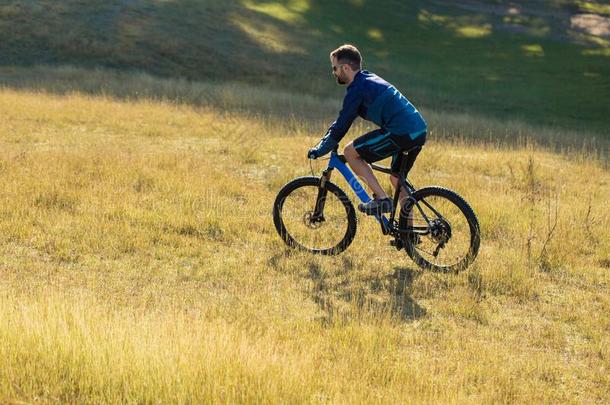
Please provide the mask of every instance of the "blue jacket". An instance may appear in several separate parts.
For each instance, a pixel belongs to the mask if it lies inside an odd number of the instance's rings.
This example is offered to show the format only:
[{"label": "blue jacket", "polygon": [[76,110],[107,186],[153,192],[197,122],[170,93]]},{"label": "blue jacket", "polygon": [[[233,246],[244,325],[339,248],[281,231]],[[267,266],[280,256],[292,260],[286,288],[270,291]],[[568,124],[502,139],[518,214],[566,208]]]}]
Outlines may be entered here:
[{"label": "blue jacket", "polygon": [[342,139],[349,129],[352,123],[357,116],[374,123],[383,129],[398,135],[410,135],[413,139],[427,131],[427,124],[419,112],[394,86],[375,74],[362,69],[355,76],[351,84],[347,87],[347,91],[343,102],[343,106],[338,118],[329,128],[327,134],[338,143]]},{"label": "blue jacket", "polygon": [[332,150],[345,135],[356,117],[359,116],[366,120],[371,121],[386,131],[399,135],[410,136],[413,140],[427,131],[427,124],[419,112],[394,86],[375,74],[362,69],[357,73],[347,89],[342,108],[338,118],[330,127],[325,135],[317,145],[309,151],[308,156],[314,158],[324,155]]}]

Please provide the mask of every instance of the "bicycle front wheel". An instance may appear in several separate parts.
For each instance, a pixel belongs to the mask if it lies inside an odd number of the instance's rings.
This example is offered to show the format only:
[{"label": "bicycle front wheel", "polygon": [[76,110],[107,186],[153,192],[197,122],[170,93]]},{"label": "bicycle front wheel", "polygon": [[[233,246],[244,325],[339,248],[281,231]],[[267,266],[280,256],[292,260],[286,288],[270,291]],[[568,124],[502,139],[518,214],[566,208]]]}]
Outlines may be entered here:
[{"label": "bicycle front wheel", "polygon": [[448,189],[440,187],[427,187],[417,191],[412,195],[415,201],[403,207],[400,214],[399,225],[404,246],[408,254],[418,266],[430,270],[444,272],[457,272],[468,267],[477,256],[480,243],[480,230],[478,221],[474,212],[467,202],[458,194]]},{"label": "bicycle front wheel", "polygon": [[349,199],[341,189],[329,181],[325,183],[326,195],[324,202],[324,208],[319,216],[314,215],[319,193],[320,177],[300,177],[286,184],[279,192],[274,203],[274,223],[277,231],[281,237],[289,246],[315,253],[327,255],[333,255],[342,252],[351,244],[356,232],[356,217],[354,208]]}]

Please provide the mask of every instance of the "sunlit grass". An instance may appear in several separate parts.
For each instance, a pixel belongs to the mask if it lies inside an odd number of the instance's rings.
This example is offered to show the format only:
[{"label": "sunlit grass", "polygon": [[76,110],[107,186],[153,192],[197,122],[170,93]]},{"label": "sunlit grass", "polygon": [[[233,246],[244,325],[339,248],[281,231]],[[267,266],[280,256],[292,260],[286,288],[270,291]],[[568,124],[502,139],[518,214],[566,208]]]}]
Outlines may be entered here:
[{"label": "sunlit grass", "polygon": [[298,23],[303,23],[303,19],[301,15],[309,10],[311,6],[309,0],[292,0],[284,3],[276,2],[261,2],[249,0],[244,0],[243,5],[247,8],[262,13],[282,21],[293,24]]},{"label": "sunlit grass", "polygon": [[[554,402],[570,396],[584,402],[603,402],[608,384],[609,272],[609,174],[602,161],[580,151],[561,156],[533,147],[500,148],[432,137],[418,160],[412,178],[416,185],[439,184],[458,190],[471,204],[482,222],[482,252],[472,268],[460,275],[443,275],[419,271],[404,253],[391,248],[374,221],[359,215],[359,230],[353,245],[339,257],[316,257],[288,250],[276,234],[271,218],[271,205],[279,188],[291,178],[309,173],[305,152],[320,137],[310,129],[319,125],[161,101],[125,101],[77,94],[57,95],[3,89],[0,94],[0,313],[0,401],[127,402],[366,402],[370,401],[461,402]],[[445,128],[448,132],[468,127],[465,119]],[[337,185],[349,190],[338,176],[333,177]],[[313,170],[320,171],[324,162],[315,162]],[[358,123],[351,134],[366,130]]]},{"label": "sunlit grass", "polygon": [[276,53],[293,53],[304,54],[305,52],[303,48],[297,45],[293,45],[285,40],[286,35],[280,31],[274,26],[269,24],[254,22],[238,15],[234,15],[231,22],[241,29],[249,38],[266,50]]},{"label": "sunlit grass", "polygon": [[[156,100],[199,107],[212,108],[223,116],[227,112],[237,112],[243,115],[259,117],[263,122],[268,121],[266,117],[282,118],[273,122],[277,129],[278,121],[284,131],[301,134],[323,132],[341,106],[339,98],[321,98],[305,94],[296,95],[291,90],[279,91],[255,84],[206,82],[199,82],[182,79],[163,79],[144,73],[131,73],[102,68],[86,69],[70,66],[52,66],[41,65],[26,68],[12,66],[0,67],[0,74],[5,86],[62,94],[77,92],[129,100]],[[523,146],[534,143],[559,151],[580,151],[607,158],[610,145],[610,139],[593,133],[571,130],[560,127],[534,126],[518,120],[503,120],[492,117],[465,113],[440,111],[435,108],[424,107],[419,108],[425,115],[436,138],[459,140],[465,143],[490,143],[496,145]],[[498,81],[503,78],[493,75],[486,80]],[[587,73],[594,79],[598,73]]]},{"label": "sunlit grass", "polygon": [[531,56],[541,57],[544,56],[544,51],[542,47],[538,44],[527,44],[529,45],[525,45],[521,48],[524,50],[526,55]]},{"label": "sunlit grass", "polygon": [[610,15],[610,5],[605,5],[595,1],[588,1],[578,0],[577,3],[580,8],[588,12],[596,13],[604,15]]},{"label": "sunlit grass", "polygon": [[489,24],[485,24],[480,26],[472,25],[468,25],[456,27],[455,30],[457,34],[463,37],[470,38],[477,38],[484,37],[490,35],[492,26]]},{"label": "sunlit grass", "polygon": [[[57,2],[44,0],[0,4],[0,112],[0,403],[44,402],[93,403],[377,403],[607,403],[610,384],[610,237],[607,108],[608,39],[565,30],[564,22],[521,14],[505,19],[444,2],[351,0],[342,2],[232,0],[224,1]],[[410,178],[418,186],[434,184],[453,188],[468,200],[480,218],[482,234],[481,253],[472,267],[457,276],[423,272],[381,235],[378,224],[360,214],[355,242],[339,257],[319,257],[287,249],[276,234],[271,217],[272,202],[281,186],[294,177],[311,174],[305,151],[319,140],[340,107],[340,94],[328,69],[328,51],[348,40],[365,52],[365,66],[396,84],[420,108],[430,125],[429,140]],[[561,0],[551,6],[608,14],[608,7],[592,1]],[[558,33],[602,48],[590,49],[551,38]],[[343,143],[372,128],[368,123],[357,122]],[[507,33],[502,24],[524,29],[520,34]],[[318,175],[326,162],[315,161],[312,170]],[[332,180],[350,193],[337,172]],[[35,65],[39,63],[72,63],[68,66]],[[130,71],[99,68],[100,63]]]},{"label": "sunlit grass", "polygon": [[383,41],[383,34],[380,29],[372,28],[367,31],[367,33],[368,37],[376,41]]},{"label": "sunlit grass", "polygon": [[587,49],[582,51],[583,55],[601,56],[610,57],[610,48],[602,48],[600,49]]}]

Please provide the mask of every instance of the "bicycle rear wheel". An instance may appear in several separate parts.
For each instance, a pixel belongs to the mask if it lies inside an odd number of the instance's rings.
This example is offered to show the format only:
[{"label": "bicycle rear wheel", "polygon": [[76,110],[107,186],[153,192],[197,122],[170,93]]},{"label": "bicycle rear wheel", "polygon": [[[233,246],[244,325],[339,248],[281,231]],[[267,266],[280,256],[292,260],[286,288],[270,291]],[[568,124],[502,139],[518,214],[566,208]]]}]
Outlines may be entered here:
[{"label": "bicycle rear wheel", "polygon": [[457,272],[465,269],[472,263],[477,256],[480,244],[480,230],[478,220],[474,212],[467,202],[458,194],[448,189],[440,187],[428,187],[416,191],[412,196],[418,204],[412,203],[404,206],[401,210],[399,222],[403,244],[408,254],[418,266],[430,270],[444,272]]},{"label": "bicycle rear wheel", "polygon": [[314,213],[319,190],[320,178],[316,177],[300,177],[286,184],[279,192],[274,203],[274,223],[277,231],[282,238],[289,246],[315,253],[327,255],[332,255],[340,253],[350,245],[355,235],[357,225],[355,211],[353,206],[349,199],[341,189],[329,181],[324,185],[327,191],[322,216],[315,218]]}]

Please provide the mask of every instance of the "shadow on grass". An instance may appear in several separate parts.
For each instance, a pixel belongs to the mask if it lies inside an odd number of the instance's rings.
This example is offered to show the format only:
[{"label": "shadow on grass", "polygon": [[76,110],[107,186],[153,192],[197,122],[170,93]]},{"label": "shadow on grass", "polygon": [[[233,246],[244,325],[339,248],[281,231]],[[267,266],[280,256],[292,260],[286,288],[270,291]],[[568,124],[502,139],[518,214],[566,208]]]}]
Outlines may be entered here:
[{"label": "shadow on grass", "polygon": [[[608,60],[605,49],[590,49],[551,40],[545,32],[552,27],[551,19],[538,17],[528,23],[543,33],[538,37],[522,32],[502,33],[505,15],[492,15],[483,8],[467,11],[446,2],[403,1],[397,2],[303,0],[298,2],[249,0],[205,1],[184,0],[170,1],[139,1],[121,0],[83,2],[75,0],[59,2],[43,0],[35,2],[18,1],[0,8],[0,43],[0,66],[69,65],[88,69],[99,67],[128,70],[133,69],[160,77],[213,82],[240,82],[301,95],[306,94],[340,100],[343,90],[334,85],[329,70],[328,52],[340,43],[353,42],[364,52],[365,65],[405,91],[416,105],[451,112],[480,113],[501,118],[518,118],[534,124],[566,126],[573,129],[594,130],[605,135],[608,121]],[[21,85],[54,91],[54,86],[46,86],[42,79]],[[88,92],[88,81],[72,82],[73,89]],[[0,71],[0,85],[14,86],[10,79]],[[257,111],[255,101],[248,106]]]},{"label": "shadow on grass", "polygon": [[305,292],[317,305],[321,311],[320,322],[325,325],[339,324],[355,320],[373,321],[392,320],[402,322],[412,321],[426,315],[427,310],[414,300],[412,296],[413,281],[418,277],[421,271],[408,267],[395,267],[393,273],[358,268],[349,256],[345,256],[333,264],[321,264],[317,257],[305,257],[301,254],[288,250],[274,255],[267,261],[270,267],[284,274],[289,273],[294,274],[297,278],[308,282]]},{"label": "shadow on grass", "polygon": [[312,282],[311,296],[324,314],[321,320],[325,324],[332,324],[357,319],[377,320],[388,316],[392,319],[402,321],[410,321],[423,317],[427,311],[412,298],[411,293],[413,281],[417,275],[417,271],[409,268],[396,268],[394,273],[388,274],[379,273],[375,274],[361,272],[351,268],[349,259],[343,260],[344,268],[339,271],[341,273],[340,281],[336,282],[332,277],[323,272],[320,265],[314,262],[309,262],[307,278]]}]

